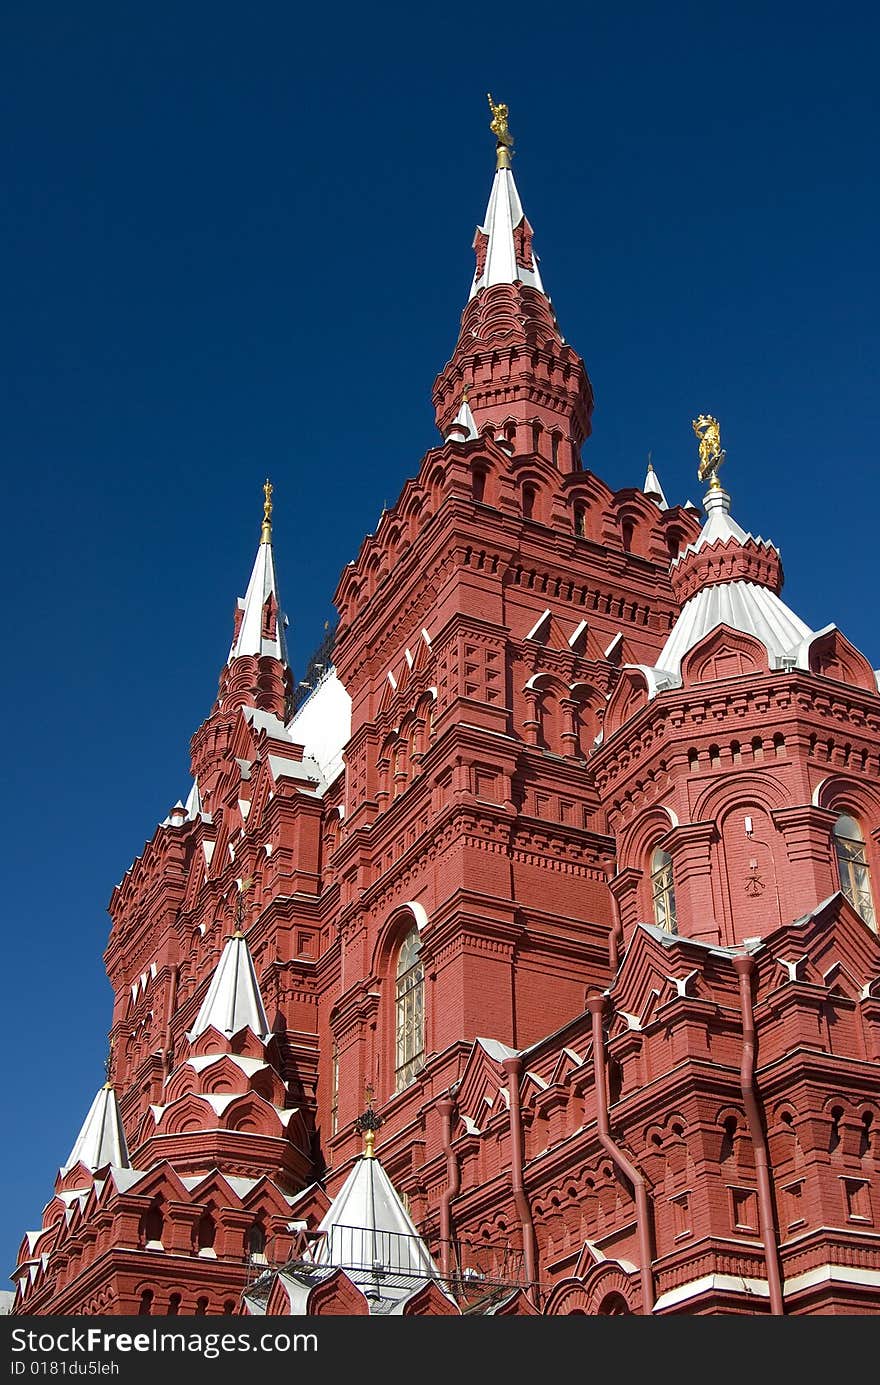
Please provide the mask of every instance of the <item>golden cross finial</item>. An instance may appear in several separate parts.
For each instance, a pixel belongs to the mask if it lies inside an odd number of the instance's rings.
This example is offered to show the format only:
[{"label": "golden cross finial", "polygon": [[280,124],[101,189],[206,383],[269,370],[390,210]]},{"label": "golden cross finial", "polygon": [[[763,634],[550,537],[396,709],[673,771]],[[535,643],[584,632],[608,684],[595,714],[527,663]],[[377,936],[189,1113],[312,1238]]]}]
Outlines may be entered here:
[{"label": "golden cross finial", "polygon": [[721,490],[721,485],[717,473],[725,458],[726,454],[720,443],[720,427],[717,419],[712,416],[702,414],[692,422],[692,427],[699,440],[700,464],[698,468],[698,479],[702,482],[709,481],[710,490]]},{"label": "golden cross finial", "polygon": [[273,486],[267,477],[263,487],[264,495],[264,510],[261,535],[261,543],[270,543],[272,538],[272,500]]},{"label": "golden cross finial", "polygon": [[114,1041],[111,1034],[109,1041],[108,1053],[104,1063],[105,1071],[105,1088],[110,1089],[113,1087],[112,1074],[112,1066]]},{"label": "golden cross finial", "polygon": [[510,169],[510,162],[514,141],[509,129],[508,121],[509,109],[505,103],[494,103],[491,93],[487,93],[489,105],[493,118],[489,128],[496,135],[496,169]]}]

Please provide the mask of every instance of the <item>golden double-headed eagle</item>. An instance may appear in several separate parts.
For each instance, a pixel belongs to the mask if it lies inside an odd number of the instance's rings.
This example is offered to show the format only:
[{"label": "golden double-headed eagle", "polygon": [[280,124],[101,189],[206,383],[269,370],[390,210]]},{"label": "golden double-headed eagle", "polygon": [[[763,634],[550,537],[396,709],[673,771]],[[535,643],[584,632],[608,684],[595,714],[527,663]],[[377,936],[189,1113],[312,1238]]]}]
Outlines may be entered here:
[{"label": "golden double-headed eagle", "polygon": [[510,159],[514,141],[509,128],[508,121],[509,109],[507,104],[494,102],[491,93],[487,93],[489,105],[493,118],[490,124],[490,130],[495,134],[496,142],[497,166],[501,168],[510,168]]},{"label": "golden double-headed eagle", "polygon": [[711,489],[720,489],[720,484],[717,473],[725,458],[725,450],[721,447],[720,436],[720,427],[717,419],[712,416],[702,414],[692,422],[692,427],[699,440],[700,464],[698,470],[698,479],[702,482],[708,481]]}]

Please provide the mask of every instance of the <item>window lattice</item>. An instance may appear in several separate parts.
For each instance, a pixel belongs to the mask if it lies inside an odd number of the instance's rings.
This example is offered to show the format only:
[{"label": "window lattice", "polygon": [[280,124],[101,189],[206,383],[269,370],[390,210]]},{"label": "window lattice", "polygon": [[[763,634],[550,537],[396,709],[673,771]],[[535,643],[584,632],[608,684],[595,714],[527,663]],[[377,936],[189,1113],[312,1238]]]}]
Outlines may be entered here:
[{"label": "window lattice", "polygon": [[413,928],[403,941],[398,956],[396,987],[396,1056],[395,1061],[396,1087],[398,1091],[407,1085],[423,1065],[424,1057],[424,974],[420,954],[420,945],[417,928]]}]

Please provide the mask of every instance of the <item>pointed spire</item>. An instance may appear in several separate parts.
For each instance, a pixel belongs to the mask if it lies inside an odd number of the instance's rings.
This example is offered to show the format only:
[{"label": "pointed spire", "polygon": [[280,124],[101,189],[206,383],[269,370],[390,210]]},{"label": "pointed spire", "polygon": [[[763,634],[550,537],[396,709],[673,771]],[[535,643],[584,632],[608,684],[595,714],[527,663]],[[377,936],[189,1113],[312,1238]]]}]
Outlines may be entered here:
[{"label": "pointed spire", "polygon": [[108,1058],[107,1079],[96,1094],[66,1162],[61,1168],[62,1175],[79,1162],[92,1171],[112,1163],[115,1167],[130,1168],[130,1162],[124,1130],[115,1090],[112,1084]]},{"label": "pointed spire", "polygon": [[244,600],[240,603],[241,617],[230,651],[228,661],[244,656],[270,656],[287,665],[288,659],[284,629],[287,620],[280,608],[272,545],[272,484],[267,480],[264,486],[264,508],[260,543]]},{"label": "pointed spire", "polygon": [[669,507],[658,476],[653,467],[650,453],[649,452],[646,478],[642,489],[644,494],[655,500],[661,510],[667,510]]},{"label": "pointed spire", "polygon": [[378,1281],[372,1285],[360,1277],[365,1273],[371,1281],[378,1271],[394,1269],[398,1274],[437,1279],[439,1272],[423,1239],[419,1234],[395,1188],[374,1152],[375,1134],[383,1120],[372,1108],[372,1088],[367,1086],[367,1110],[355,1121],[355,1128],[364,1135],[364,1151],[329,1207],[318,1229],[321,1234],[314,1258],[318,1264],[344,1268],[370,1297],[397,1298],[412,1292],[412,1286]]},{"label": "pointed spire", "polygon": [[544,290],[537,262],[531,251],[532,229],[525,216],[510,166],[510,153],[513,143],[507,124],[508,106],[494,104],[490,94],[489,103],[494,117],[490,127],[497,137],[496,153],[497,167],[483,224],[477,231],[478,262],[469,297],[473,298],[481,288],[518,282],[532,286],[543,294]]},{"label": "pointed spire", "polygon": [[243,933],[238,927],[236,932],[228,938],[196,1020],[187,1037],[191,1042],[211,1027],[230,1038],[247,1026],[262,1040],[268,1040],[270,1028],[264,1007],[252,959]]},{"label": "pointed spire", "polygon": [[[532,228],[525,215],[510,165],[513,142],[507,122],[507,107],[490,99],[492,132],[496,135],[496,170],[483,224],[478,227],[473,245],[477,262],[454,353],[435,381],[432,395],[438,429],[444,439],[464,440],[463,428],[472,418],[478,437],[490,428],[493,438],[503,437],[505,450],[519,454],[537,453],[563,474],[580,470],[580,447],[590,433],[594,394],[583,362],[562,335],[532,250]],[[461,407],[462,386],[470,388],[467,414]]]},{"label": "pointed spire", "polygon": [[455,418],[446,433],[446,440],[465,441],[472,441],[480,436],[468,402],[468,391],[466,387],[462,392],[462,400],[460,408]]}]

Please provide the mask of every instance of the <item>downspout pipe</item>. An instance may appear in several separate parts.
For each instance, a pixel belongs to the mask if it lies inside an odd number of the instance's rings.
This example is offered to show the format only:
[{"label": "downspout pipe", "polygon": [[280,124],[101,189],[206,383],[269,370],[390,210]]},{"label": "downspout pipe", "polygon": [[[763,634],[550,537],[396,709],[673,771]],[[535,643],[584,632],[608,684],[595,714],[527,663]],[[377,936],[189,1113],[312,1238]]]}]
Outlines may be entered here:
[{"label": "downspout pipe", "polygon": [[460,1191],[460,1171],[458,1161],[452,1146],[452,1116],[454,1109],[454,1101],[449,1097],[444,1097],[437,1104],[442,1124],[442,1146],[446,1159],[447,1188],[441,1196],[439,1212],[441,1273],[444,1279],[448,1279],[452,1272],[452,1236],[451,1203]]},{"label": "downspout pipe", "polygon": [[644,1315],[652,1315],[655,1298],[652,1263],[653,1257],[650,1218],[650,1201],[645,1178],[614,1141],[610,1134],[607,1101],[607,1083],[603,1021],[605,997],[596,991],[587,996],[587,1005],[592,1017],[593,1062],[597,1125],[600,1144],[633,1188],[636,1211],[639,1252],[641,1262],[640,1277]]},{"label": "downspout pipe", "polygon": [[176,1008],[180,966],[176,963],[170,966],[170,976],[162,1048],[162,1059],[164,1072],[166,1077],[170,1074],[172,1064],[171,1045],[171,1028]]},{"label": "downspout pipe", "polygon": [[610,882],[613,877],[609,872],[607,877],[609,884],[609,894],[611,899],[612,913],[612,926],[609,936],[609,962],[612,978],[617,974],[623,940],[623,926],[619,903],[614,893],[610,888]]},{"label": "downspout pipe", "polygon": [[785,1314],[779,1256],[773,1213],[773,1205],[768,1150],[755,1087],[755,1075],[757,1042],[752,995],[752,978],[755,967],[754,958],[747,954],[733,958],[733,965],[738,975],[743,1032],[743,1043],[740,1074],[740,1085],[754,1151],[761,1232],[769,1289],[771,1315]]},{"label": "downspout pipe", "polygon": [[536,1265],[536,1242],[533,1219],[523,1180],[523,1136],[520,1097],[520,1080],[523,1068],[523,1059],[515,1054],[503,1060],[502,1067],[508,1077],[509,1099],[509,1117],[511,1141],[511,1179],[515,1208],[521,1224],[525,1270],[528,1288],[537,1306],[538,1292]]}]

